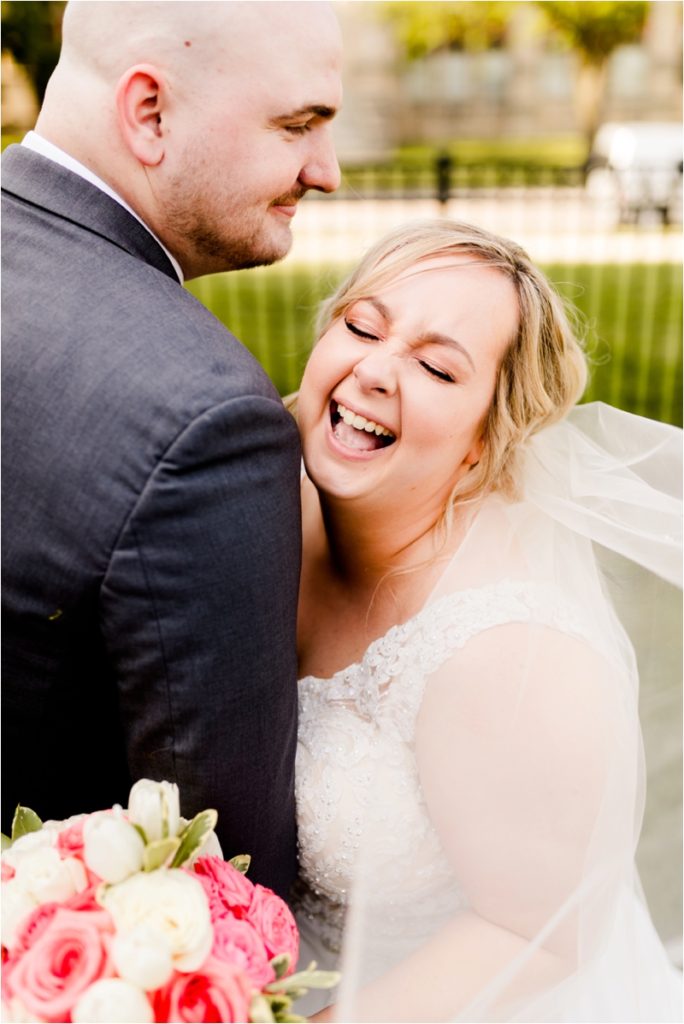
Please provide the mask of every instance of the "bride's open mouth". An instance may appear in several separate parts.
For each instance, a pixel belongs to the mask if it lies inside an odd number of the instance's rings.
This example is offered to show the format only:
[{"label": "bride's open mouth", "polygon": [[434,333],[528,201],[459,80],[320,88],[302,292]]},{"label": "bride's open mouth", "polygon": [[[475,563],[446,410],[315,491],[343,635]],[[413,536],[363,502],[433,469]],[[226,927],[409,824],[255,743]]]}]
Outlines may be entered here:
[{"label": "bride's open mouth", "polygon": [[349,448],[359,451],[370,452],[383,449],[393,444],[397,437],[384,425],[368,419],[339,403],[333,400],[330,404],[330,417],[333,435],[339,442]]}]

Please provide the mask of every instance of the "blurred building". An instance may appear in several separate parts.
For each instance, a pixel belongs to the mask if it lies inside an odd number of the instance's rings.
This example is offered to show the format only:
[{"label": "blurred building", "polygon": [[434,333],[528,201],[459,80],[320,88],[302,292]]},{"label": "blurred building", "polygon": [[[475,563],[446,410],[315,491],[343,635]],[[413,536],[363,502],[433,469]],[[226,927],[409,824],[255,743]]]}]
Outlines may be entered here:
[{"label": "blurred building", "polygon": [[[377,3],[342,0],[336,4],[345,40],[345,106],[335,128],[341,158],[348,161],[382,155],[397,144],[495,136],[527,137],[581,133],[577,104],[577,53],[558,45],[557,38],[543,29],[539,9],[524,0],[511,3],[511,21],[504,46],[479,52],[444,51],[410,62],[401,57],[389,26],[380,18]],[[609,58],[602,115],[604,121],[681,120],[682,110],[682,4],[673,0],[652,1],[642,43],[618,47]]]}]

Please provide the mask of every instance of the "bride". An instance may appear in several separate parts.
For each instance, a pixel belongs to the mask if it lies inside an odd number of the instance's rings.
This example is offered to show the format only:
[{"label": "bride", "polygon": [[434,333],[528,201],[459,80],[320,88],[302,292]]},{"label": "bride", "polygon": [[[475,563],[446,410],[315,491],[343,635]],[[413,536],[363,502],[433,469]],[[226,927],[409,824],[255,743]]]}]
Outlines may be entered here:
[{"label": "bride", "polygon": [[642,571],[666,593],[680,574],[679,430],[598,405],[574,407],[587,381],[584,356],[559,297],[518,246],[469,225],[440,221],[407,226],[380,242],[326,305],[294,409],[304,442],[304,557],[299,617],[301,719],[296,778],[301,872],[296,899],[304,960],[342,969],[336,1002],[313,1019],[349,1021],[656,1021],[681,1019],[681,976],[670,964],[646,910],[633,862],[645,797],[635,652],[608,591],[616,593],[623,613]]}]

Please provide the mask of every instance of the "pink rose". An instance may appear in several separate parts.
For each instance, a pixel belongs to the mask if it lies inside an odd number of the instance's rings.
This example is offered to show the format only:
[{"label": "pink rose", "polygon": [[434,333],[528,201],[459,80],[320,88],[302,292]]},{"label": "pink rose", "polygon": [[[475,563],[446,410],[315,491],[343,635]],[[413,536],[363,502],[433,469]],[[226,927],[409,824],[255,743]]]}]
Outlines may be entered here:
[{"label": "pink rose", "polygon": [[219,960],[229,963],[239,968],[250,980],[254,988],[260,991],[275,978],[275,973],[268,960],[263,942],[254,928],[248,921],[235,918],[229,915],[225,915],[214,922],[214,942],[211,954]]},{"label": "pink rose", "polygon": [[299,935],[295,920],[286,903],[271,890],[258,884],[254,888],[253,898],[247,916],[248,921],[253,924],[265,944],[268,958],[284,953],[289,953],[291,958],[288,974],[294,971],[299,955]]},{"label": "pink rose", "polygon": [[68,1020],[71,1008],[83,992],[93,981],[110,973],[102,935],[97,925],[97,915],[76,912],[58,906],[47,920],[38,917],[34,922],[34,931],[28,949],[10,958],[7,982],[11,995],[17,997],[30,1012],[41,1018],[53,1021]]},{"label": "pink rose", "polygon": [[239,917],[245,916],[252,901],[255,885],[230,864],[218,856],[206,856],[198,859],[194,865],[194,873],[202,883],[209,899],[212,920],[228,911]]},{"label": "pink rose", "polygon": [[174,973],[169,983],[151,995],[156,1021],[199,1022],[247,1022],[252,992],[249,982],[238,969],[210,955],[200,969],[192,974]]},{"label": "pink rose", "polygon": [[108,913],[97,900],[96,895],[98,889],[101,883],[97,882],[92,884],[81,892],[75,894],[62,904],[66,908],[81,912],[97,913],[103,916],[99,925],[102,930],[107,928],[106,920],[113,932],[114,926],[111,917]]},{"label": "pink rose", "polygon": [[1,863],[1,876],[0,880],[3,882],[11,880],[15,874],[15,868],[7,862],[3,861]]},{"label": "pink rose", "polygon": [[83,850],[84,846],[83,829],[85,818],[57,833],[57,848],[62,855],[66,857],[77,857],[83,861]]},{"label": "pink rose", "polygon": [[25,918],[17,932],[14,948],[14,952],[19,955],[29,948],[40,936],[52,920],[61,904],[57,902],[52,901],[40,905]]}]

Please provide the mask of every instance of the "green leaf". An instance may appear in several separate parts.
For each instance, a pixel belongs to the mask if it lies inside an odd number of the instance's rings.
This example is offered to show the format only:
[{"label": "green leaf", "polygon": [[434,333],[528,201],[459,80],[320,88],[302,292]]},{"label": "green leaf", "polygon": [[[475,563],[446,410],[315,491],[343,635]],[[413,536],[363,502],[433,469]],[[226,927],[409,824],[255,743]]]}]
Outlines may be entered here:
[{"label": "green leaf", "polygon": [[270,994],[265,997],[269,1004],[272,1013],[277,1020],[279,1015],[291,1010],[292,1000],[288,995],[282,994]]},{"label": "green leaf", "polygon": [[252,999],[250,1006],[249,1019],[254,1024],[271,1024],[275,1020],[268,1002],[262,995],[256,994]]},{"label": "green leaf", "polygon": [[251,856],[248,854],[240,854],[242,855],[237,855],[229,860],[229,863],[242,874],[246,874],[249,868],[251,861]]},{"label": "green leaf", "polygon": [[173,868],[179,867],[183,864],[201,847],[216,824],[218,817],[217,811],[213,809],[208,809],[196,815],[180,834],[180,844],[171,864]]},{"label": "green leaf", "polygon": [[133,826],[140,836],[144,844],[147,845],[148,841],[146,834],[144,830],[141,826],[134,822],[128,822]]},{"label": "green leaf", "polygon": [[288,993],[295,999],[302,991],[312,988],[322,989],[335,987],[339,982],[341,977],[340,972],[315,970],[306,970],[292,975],[287,978],[275,981],[266,986],[265,991],[271,993]]},{"label": "green leaf", "polygon": [[306,1022],[307,1018],[294,1014],[288,1013],[278,1014],[275,1019],[278,1024],[283,1021],[283,1024],[289,1024],[289,1022],[293,1022],[293,1024],[300,1024],[300,1022]]},{"label": "green leaf", "polygon": [[11,841],[14,842],[24,835],[41,830],[42,824],[41,820],[35,812],[29,808],[18,805],[16,809],[12,824]]},{"label": "green leaf", "polygon": [[0,833],[1,849],[3,851],[9,848],[12,842],[10,838],[3,833]]},{"label": "green leaf", "polygon": [[289,968],[291,960],[291,956],[287,953],[283,953],[275,956],[269,961],[275,973],[276,979],[279,979],[285,976]]},{"label": "green leaf", "polygon": [[173,855],[176,854],[181,844],[180,838],[176,837],[171,837],[154,841],[146,845],[143,854],[143,862],[142,866],[143,870],[147,872],[155,870],[167,864]]}]

